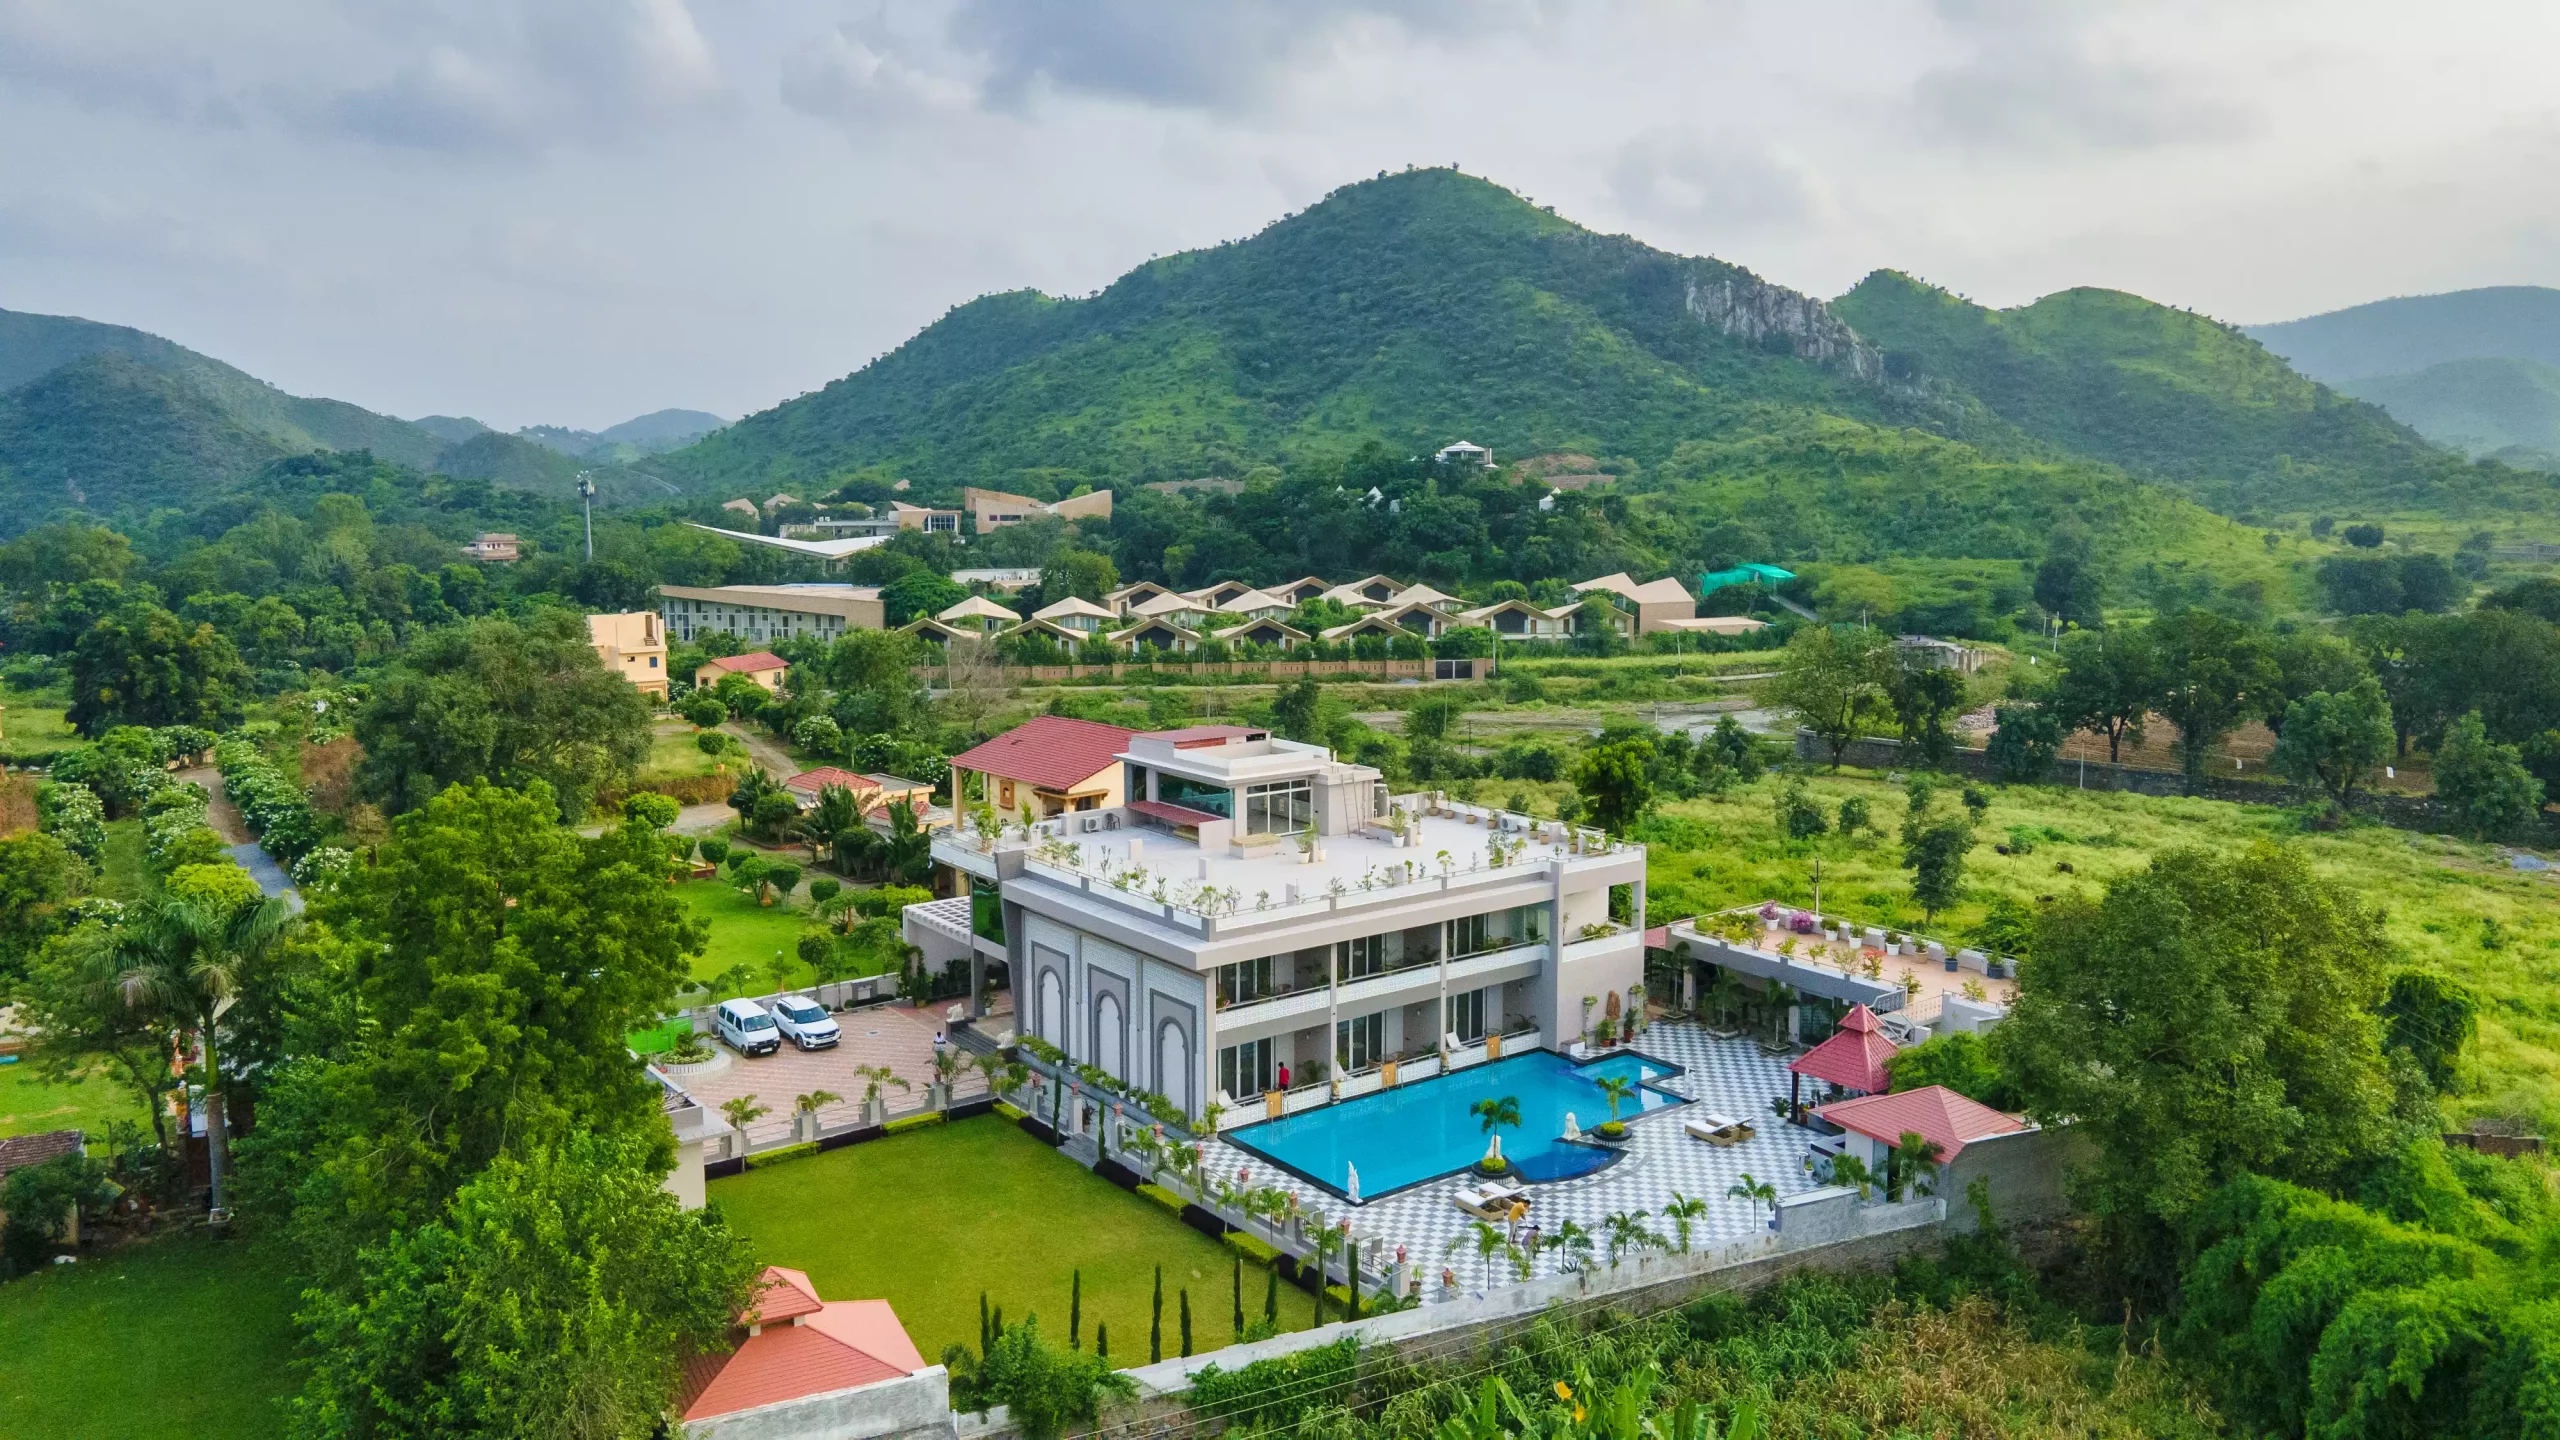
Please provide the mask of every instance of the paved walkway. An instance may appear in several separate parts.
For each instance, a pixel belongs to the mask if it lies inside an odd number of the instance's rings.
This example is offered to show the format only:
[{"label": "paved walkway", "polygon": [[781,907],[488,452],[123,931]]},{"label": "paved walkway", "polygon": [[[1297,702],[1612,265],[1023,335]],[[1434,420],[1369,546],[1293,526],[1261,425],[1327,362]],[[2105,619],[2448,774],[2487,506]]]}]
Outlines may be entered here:
[{"label": "paved walkway", "polygon": [[[715,1112],[724,1101],[749,1094],[773,1112],[750,1126],[751,1139],[760,1145],[788,1132],[796,1096],[826,1089],[842,1098],[819,1109],[822,1124],[835,1128],[858,1120],[867,1080],[855,1072],[862,1065],[884,1066],[911,1085],[911,1091],[884,1085],[883,1099],[892,1110],[915,1110],[925,1102],[941,1008],[922,1012],[899,1004],[838,1013],[843,1038],[833,1049],[804,1053],[787,1041],[775,1055],[747,1059],[721,1044],[731,1063],[717,1072],[678,1080],[700,1102]],[[986,1080],[972,1072],[955,1086],[955,1099],[964,1100],[986,1093]]]}]

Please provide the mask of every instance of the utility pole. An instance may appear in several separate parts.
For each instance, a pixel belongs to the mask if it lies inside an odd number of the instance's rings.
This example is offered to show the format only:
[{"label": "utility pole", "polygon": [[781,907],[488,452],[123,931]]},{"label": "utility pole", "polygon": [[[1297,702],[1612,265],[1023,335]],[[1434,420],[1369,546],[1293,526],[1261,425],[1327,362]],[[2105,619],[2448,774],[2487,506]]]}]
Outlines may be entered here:
[{"label": "utility pole", "polygon": [[584,517],[585,560],[591,564],[593,559],[592,500],[597,492],[589,472],[581,471],[578,476],[577,491],[581,498]]}]

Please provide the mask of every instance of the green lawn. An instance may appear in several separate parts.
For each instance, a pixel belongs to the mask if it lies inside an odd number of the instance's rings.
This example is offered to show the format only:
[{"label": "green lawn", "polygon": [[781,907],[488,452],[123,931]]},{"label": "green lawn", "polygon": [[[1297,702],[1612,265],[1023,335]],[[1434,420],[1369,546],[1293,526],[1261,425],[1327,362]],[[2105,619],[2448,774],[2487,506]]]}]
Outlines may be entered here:
[{"label": "green lawn", "polygon": [[22,1059],[16,1064],[0,1065],[0,1136],[73,1128],[83,1129],[93,1142],[102,1140],[110,1120],[128,1119],[147,1124],[146,1117],[131,1092],[97,1073],[73,1083],[56,1083],[39,1080],[32,1062]]},{"label": "green lawn", "polygon": [[[806,881],[790,900],[778,899],[771,906],[759,906],[751,894],[731,886],[724,877],[717,881],[685,881],[676,887],[678,897],[711,931],[711,938],[693,966],[693,978],[706,981],[741,961],[755,967],[761,977],[778,950],[788,962],[787,985],[797,986],[814,982],[812,971],[796,954],[801,930],[816,921],[807,908]],[[882,973],[894,965],[894,956],[880,957],[850,974]]]},{"label": "green lawn", "polygon": [[[1187,1288],[1193,1305],[1195,1353],[1232,1342],[1232,1250],[1181,1223],[1170,1210],[1094,1176],[995,1114],[824,1153],[712,1183],[709,1193],[767,1262],[806,1270],[827,1299],[887,1298],[928,1359],[952,1343],[977,1344],[980,1292],[1013,1319],[1036,1310],[1046,1332],[1063,1341],[1073,1272],[1082,1272],[1085,1343],[1098,1323],[1108,1324],[1111,1354],[1126,1365],[1146,1361],[1153,1269],[1165,1270],[1164,1354],[1177,1355],[1179,1292]],[[1284,1282],[1278,1298],[1283,1328],[1304,1328],[1312,1317],[1313,1297]],[[1244,1268],[1248,1318],[1260,1315],[1267,1273],[1248,1262]]]},{"label": "green lawn", "polygon": [[138,817],[108,822],[105,826],[105,846],[97,868],[97,875],[93,888],[96,894],[119,900],[129,901],[142,898],[150,889],[150,879],[146,868],[147,854],[143,823]]},{"label": "green lawn", "polygon": [[[2386,933],[2399,951],[2392,963],[2438,967],[2472,987],[2481,1001],[2480,1036],[2447,1117],[2457,1122],[2476,1114],[2530,1117],[2545,1134],[2560,1123],[2560,885],[2553,877],[2513,871],[2496,848],[2364,823],[2338,832],[2307,832],[2293,813],[2273,807],[2044,787],[1984,787],[1993,800],[1968,861],[1966,902],[1926,928],[1937,936],[1959,937],[1980,921],[1990,900],[2098,893],[2111,877],[2143,867],[2158,852],[2190,844],[2230,853],[2262,839],[2300,846],[2317,871],[2386,910]],[[1775,778],[1728,795],[1664,806],[1649,854],[1648,917],[1658,922],[1764,898],[1809,905],[1813,860],[1821,859],[1823,909],[1871,925],[1923,928],[1892,833],[1904,813],[1900,791],[1873,774],[1846,771],[1810,777],[1810,789],[1835,818],[1842,799],[1863,795],[1883,833],[1790,843],[1775,828]],[[2015,832],[2032,843],[2030,854],[1996,854]],[[1485,781],[1489,797],[1507,786]]]},{"label": "green lawn", "polygon": [[712,931],[703,954],[694,961],[693,976],[698,980],[707,980],[741,961],[762,971],[779,951],[789,960],[794,984],[807,976],[807,967],[797,959],[796,948],[800,933],[811,917],[797,903],[780,900],[770,906],[759,906],[752,895],[728,885],[725,876],[720,880],[682,882],[675,887],[679,900]]},{"label": "green lawn", "polygon": [[85,1440],[186,1436],[194,1440],[261,1440],[282,1430],[276,1400],[294,1389],[293,1291],[280,1257],[248,1241],[171,1238],[47,1271],[0,1287],[0,1437],[80,1437]]},{"label": "green lawn", "polygon": [[644,782],[712,775],[716,762],[714,758],[699,749],[693,727],[681,722],[660,722],[654,733],[650,755],[641,768],[639,779]]},{"label": "green lawn", "polygon": [[13,691],[0,688],[0,752],[18,755],[33,755],[67,748],[80,743],[80,736],[66,723],[67,702],[59,692],[41,693]]}]

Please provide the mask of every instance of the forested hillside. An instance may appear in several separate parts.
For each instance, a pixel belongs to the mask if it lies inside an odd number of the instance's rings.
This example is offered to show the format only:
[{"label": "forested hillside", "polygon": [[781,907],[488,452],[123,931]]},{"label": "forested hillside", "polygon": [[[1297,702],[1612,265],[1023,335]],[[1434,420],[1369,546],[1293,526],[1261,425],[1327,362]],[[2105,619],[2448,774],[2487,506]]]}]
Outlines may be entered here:
[{"label": "forested hillside", "polygon": [[2356,379],[2412,372],[2449,361],[2483,357],[2525,358],[2560,366],[2560,290],[2537,286],[2496,286],[2423,296],[2395,297],[2286,322],[2249,327],[2249,333],[2306,375],[2334,386]]},{"label": "forested hillside", "polygon": [[2341,382],[2340,390],[2379,405],[2435,443],[2470,454],[2489,456],[2512,464],[2545,470],[2560,469],[2560,367],[2527,358],[2485,357],[2449,361],[2407,374],[2383,375]]},{"label": "forested hillside", "polygon": [[1770,405],[1897,423],[1943,423],[1957,413],[1919,388],[1886,381],[1880,359],[1816,302],[1719,261],[1670,255],[1625,238],[1594,235],[1483,181],[1433,169],[1353,185],[1248,240],[1147,263],[1091,299],[1065,300],[1019,291],[966,304],[862,372],[734,425],[671,459],[670,472],[722,487],[809,480],[872,467],[924,484],[997,483],[1026,489],[1237,474],[1300,452],[1344,452],[1368,438],[1410,454],[1464,436],[1506,455],[1565,449],[1659,460],[1685,441],[1759,429]]},{"label": "forested hillside", "polygon": [[2017,309],[1995,312],[1893,271],[1879,271],[1835,302],[1835,310],[1897,362],[1959,386],[2017,429],[2059,449],[2111,462],[2146,477],[2166,481],[2220,511],[2269,514],[2338,507],[2476,513],[2550,504],[2552,487],[2542,477],[2474,466],[2432,445],[2379,409],[2311,382],[2234,326],[2115,291],[2087,288],[2063,291]]}]

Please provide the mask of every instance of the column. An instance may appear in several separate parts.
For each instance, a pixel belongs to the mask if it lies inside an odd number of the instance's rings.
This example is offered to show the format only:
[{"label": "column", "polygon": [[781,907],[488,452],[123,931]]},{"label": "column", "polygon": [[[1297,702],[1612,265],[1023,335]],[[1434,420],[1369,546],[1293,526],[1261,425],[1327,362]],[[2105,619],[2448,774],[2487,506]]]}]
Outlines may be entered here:
[{"label": "column", "polygon": [[1324,1041],[1328,1071],[1331,1076],[1333,1093],[1339,1094],[1341,1063],[1343,1057],[1337,1048],[1339,991],[1339,959],[1343,941],[1327,945],[1328,993],[1328,1018]]},{"label": "column", "polygon": [[1441,941],[1437,971],[1438,1002],[1435,1023],[1437,1032],[1434,1037],[1434,1049],[1438,1049],[1451,1030],[1448,1002],[1448,967],[1454,931],[1453,922],[1445,921],[1441,923]]}]

